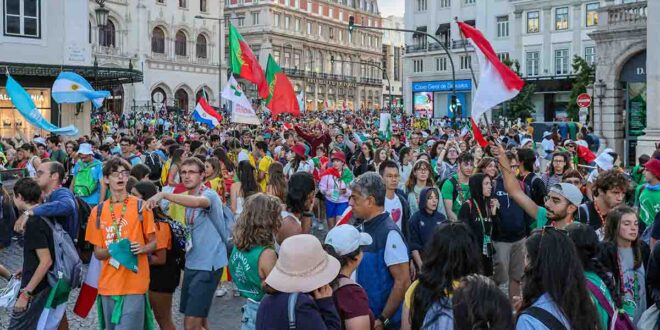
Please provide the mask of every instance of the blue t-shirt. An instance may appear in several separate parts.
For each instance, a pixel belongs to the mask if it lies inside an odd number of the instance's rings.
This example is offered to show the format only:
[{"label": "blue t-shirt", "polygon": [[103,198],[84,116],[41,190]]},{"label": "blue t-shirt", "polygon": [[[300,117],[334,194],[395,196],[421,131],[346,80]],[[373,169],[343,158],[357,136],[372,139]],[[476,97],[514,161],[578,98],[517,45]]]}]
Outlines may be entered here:
[{"label": "blue t-shirt", "polygon": [[[103,176],[102,169],[102,163],[97,160],[93,160],[97,164],[91,168],[93,178],[98,181],[98,183],[93,193],[89,196],[81,197],[84,201],[92,207],[98,204],[100,195],[101,180]],[[75,164],[72,173],[74,175],[74,179],[77,174],[80,170],[81,164],[84,162],[80,161]]]},{"label": "blue t-shirt", "polygon": [[[222,237],[228,237],[229,233],[227,232],[223,214],[222,203],[217,193],[211,189],[203,189],[201,196],[206,197],[209,201],[211,206],[208,208],[186,208],[186,224],[192,231],[192,240],[193,246],[191,250],[186,253],[186,260],[185,265],[186,269],[210,271],[219,269],[228,265],[226,245],[223,241]],[[223,235],[220,235],[219,231],[223,231]]]},{"label": "blue t-shirt", "polygon": [[[551,314],[569,330],[571,329],[569,322],[559,308],[547,293],[543,293],[531,306],[541,308]],[[543,330],[550,329],[537,319],[527,314],[523,314],[518,319],[516,323],[516,330]]]}]

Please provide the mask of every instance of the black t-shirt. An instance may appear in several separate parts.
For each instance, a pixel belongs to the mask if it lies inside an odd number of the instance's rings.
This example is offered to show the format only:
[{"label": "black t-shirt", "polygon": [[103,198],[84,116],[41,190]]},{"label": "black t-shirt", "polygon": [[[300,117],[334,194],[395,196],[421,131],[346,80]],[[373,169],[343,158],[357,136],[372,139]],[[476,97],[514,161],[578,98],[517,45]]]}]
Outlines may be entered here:
[{"label": "black t-shirt", "polygon": [[[26,224],[24,239],[24,246],[23,253],[24,259],[23,264],[21,284],[21,288],[23,288],[29,283],[39,264],[39,259],[36,250],[39,249],[49,248],[51,259],[54,260],[54,247],[52,231],[46,222],[39,217],[34,216],[30,216]],[[46,275],[33,291],[33,293],[41,292],[48,284]]]}]

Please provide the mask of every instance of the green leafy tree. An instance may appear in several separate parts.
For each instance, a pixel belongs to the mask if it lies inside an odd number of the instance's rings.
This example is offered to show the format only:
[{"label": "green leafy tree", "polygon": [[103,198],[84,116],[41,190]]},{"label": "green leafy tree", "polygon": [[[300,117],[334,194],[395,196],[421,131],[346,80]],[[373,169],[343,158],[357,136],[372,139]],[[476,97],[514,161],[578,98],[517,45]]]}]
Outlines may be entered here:
[{"label": "green leafy tree", "polygon": [[[536,85],[532,83],[526,82],[525,85],[518,95],[503,105],[503,109],[508,120],[520,118],[523,120],[530,118],[535,111],[534,103],[531,101],[536,89]],[[520,64],[517,60],[513,61],[506,59],[502,62],[513,70],[517,75],[522,76],[520,69]]]},{"label": "green leafy tree", "polygon": [[589,64],[585,59],[575,55],[573,59],[572,66],[573,71],[576,76],[574,79],[567,110],[568,116],[572,121],[579,121],[579,108],[576,103],[578,96],[587,91],[587,86],[594,83],[595,75],[595,64]]}]

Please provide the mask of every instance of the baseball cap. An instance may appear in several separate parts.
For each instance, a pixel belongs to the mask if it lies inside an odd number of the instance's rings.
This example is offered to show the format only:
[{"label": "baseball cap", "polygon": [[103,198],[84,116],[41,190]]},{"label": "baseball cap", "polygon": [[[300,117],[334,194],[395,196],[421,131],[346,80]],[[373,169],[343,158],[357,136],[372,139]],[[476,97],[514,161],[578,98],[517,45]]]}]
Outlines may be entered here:
[{"label": "baseball cap", "polygon": [[568,200],[572,204],[576,206],[582,205],[583,196],[579,189],[575,185],[568,183],[558,183],[550,186],[549,192],[554,192],[560,195]]},{"label": "baseball cap", "polygon": [[332,246],[339,256],[347,255],[357,250],[361,246],[366,246],[371,245],[373,241],[371,236],[367,233],[360,232],[353,226],[348,224],[344,224],[335,227],[329,231],[325,239],[325,243]]}]

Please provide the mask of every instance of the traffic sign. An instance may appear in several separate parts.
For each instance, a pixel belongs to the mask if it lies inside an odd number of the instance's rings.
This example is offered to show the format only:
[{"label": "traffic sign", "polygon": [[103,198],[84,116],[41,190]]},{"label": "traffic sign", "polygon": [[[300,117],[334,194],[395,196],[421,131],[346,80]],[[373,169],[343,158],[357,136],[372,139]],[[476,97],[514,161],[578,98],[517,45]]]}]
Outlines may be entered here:
[{"label": "traffic sign", "polygon": [[588,108],[591,104],[591,97],[590,95],[586,93],[581,93],[583,94],[578,95],[576,102],[579,107],[582,108]]}]

